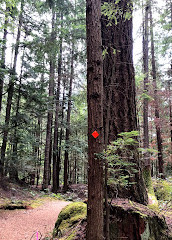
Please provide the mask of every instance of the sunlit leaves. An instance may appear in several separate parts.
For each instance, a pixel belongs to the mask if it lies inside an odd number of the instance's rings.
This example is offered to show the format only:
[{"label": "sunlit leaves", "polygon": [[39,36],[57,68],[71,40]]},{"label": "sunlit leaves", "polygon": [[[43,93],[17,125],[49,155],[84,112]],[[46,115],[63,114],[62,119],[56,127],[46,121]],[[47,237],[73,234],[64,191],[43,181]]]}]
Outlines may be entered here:
[{"label": "sunlit leaves", "polygon": [[102,14],[103,16],[107,17],[108,21],[107,25],[110,26],[113,24],[117,25],[119,17],[120,19],[121,17],[124,21],[129,20],[130,20],[132,16],[131,12],[132,6],[128,5],[127,6],[123,6],[120,2],[122,1],[120,0],[116,0],[116,1],[112,3],[106,2],[103,3],[101,8]]}]

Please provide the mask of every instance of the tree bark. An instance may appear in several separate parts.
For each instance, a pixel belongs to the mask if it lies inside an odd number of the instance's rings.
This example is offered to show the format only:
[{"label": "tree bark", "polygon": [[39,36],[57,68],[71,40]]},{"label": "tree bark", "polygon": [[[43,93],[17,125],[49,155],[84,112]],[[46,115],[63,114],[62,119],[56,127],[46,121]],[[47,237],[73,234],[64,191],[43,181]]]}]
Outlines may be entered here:
[{"label": "tree bark", "polygon": [[[168,81],[168,85],[169,99],[169,115],[170,129],[170,139],[171,143],[170,146],[171,144],[170,149],[170,157],[171,155],[170,159],[172,164],[172,110],[171,97],[171,93],[170,80]],[[172,71],[172,63],[171,65],[171,73]]]},{"label": "tree bark", "polygon": [[63,92],[63,96],[61,108],[61,126],[59,138],[58,149],[57,164],[57,166],[60,168],[56,170],[59,172],[60,174],[61,166],[61,154],[62,146],[61,148],[63,135],[64,130],[63,132],[64,117],[65,101],[65,84],[64,82]]},{"label": "tree bark", "polygon": [[[10,164],[9,175],[10,179],[14,179],[14,180],[18,181],[18,170],[16,165],[17,163],[18,154],[17,156],[18,142],[18,137],[17,135],[19,114],[20,105],[21,95],[21,86],[22,82],[23,66],[24,57],[25,47],[23,50],[22,60],[21,69],[19,80],[18,94],[17,99],[16,107],[16,111],[14,123],[14,129],[13,146],[13,150],[12,159]],[[26,34],[24,39],[25,41],[26,39]]]},{"label": "tree bark", "polygon": [[[101,0],[87,0],[86,5],[86,19],[87,41],[87,92],[88,114],[88,194],[87,217],[87,229],[86,240],[104,240],[103,233],[103,161],[100,156],[100,154],[103,150],[103,142],[104,138],[103,134],[103,66],[102,51],[101,28]],[[99,137],[95,138],[91,135],[94,131],[98,131]]]},{"label": "tree bark", "polygon": [[151,58],[152,72],[153,81],[154,93],[155,113],[155,123],[157,140],[158,154],[158,164],[160,177],[164,178],[164,169],[163,158],[162,141],[161,131],[160,122],[159,105],[158,101],[157,88],[157,82],[155,58],[154,41],[153,25],[152,14],[152,10],[150,5],[150,24],[151,42],[151,52],[152,60]]},{"label": "tree bark", "polygon": [[[132,1],[126,1],[122,0],[116,6],[122,10],[122,15],[116,15],[117,19],[117,23],[113,19],[111,26],[107,26],[109,21],[106,17],[102,16],[102,30],[103,48],[106,49],[107,53],[104,58],[103,65],[104,104],[104,122],[105,136],[107,144],[117,139],[119,133],[137,130],[136,106],[135,95],[135,83],[132,52],[133,48],[132,27]],[[123,189],[120,191],[121,197],[126,197],[138,202],[141,203],[147,204],[147,194],[141,170],[141,166],[139,157],[137,153],[137,148],[132,150],[136,152],[135,157],[132,161],[136,164],[136,168],[139,172],[130,180],[138,183],[129,186],[128,189]],[[130,19],[125,19],[125,12],[129,12],[131,15]],[[115,4],[116,1],[112,0],[110,2]],[[110,1],[102,1],[106,3]]]},{"label": "tree bark", "polygon": [[[50,174],[50,153],[52,137],[52,128],[53,114],[53,110],[54,84],[55,66],[55,59],[54,52],[50,52],[50,66],[49,85],[49,98],[48,111],[47,122],[46,139],[45,152],[44,167],[44,171],[43,184],[42,188],[45,189],[47,189],[49,184]],[[55,24],[55,12],[53,6],[52,9],[52,26],[51,39],[51,43],[54,47],[55,35],[55,28],[54,30]],[[51,50],[54,51],[54,49]]]},{"label": "tree bark", "polygon": [[[8,33],[7,30],[7,25],[9,21],[8,17],[8,13],[9,9],[6,5],[5,15],[4,26],[3,34],[3,38],[2,43],[3,41],[2,52],[1,63],[0,65],[3,70],[5,70],[6,66],[5,65],[5,53],[6,49],[7,33]],[[1,115],[2,102],[3,90],[4,78],[4,74],[1,69],[0,76],[0,113]]]},{"label": "tree bark", "polygon": [[[145,76],[144,77],[144,94],[148,94],[148,83],[149,85],[148,76],[149,71],[148,64],[148,22],[149,4],[148,0],[147,0],[145,10],[145,18],[143,24],[143,71]],[[144,97],[143,104],[143,127],[144,132],[143,147],[145,148],[149,148],[149,138],[148,119],[148,99],[145,95]],[[150,164],[150,160],[149,155],[147,152],[144,157],[145,157],[144,161],[145,161],[144,165],[149,168]]]},{"label": "tree bark", "polygon": [[66,192],[68,187],[68,173],[69,155],[69,146],[70,128],[70,124],[71,106],[71,102],[72,90],[72,86],[74,75],[74,43],[72,42],[71,60],[71,68],[70,79],[69,88],[68,101],[67,118],[67,124],[66,133],[65,142],[66,146],[65,148],[64,165],[64,182],[63,191]]},{"label": "tree bark", "polygon": [[5,127],[3,134],[3,140],[1,150],[0,169],[0,176],[1,178],[4,174],[4,165],[6,149],[7,142],[9,129],[8,130],[9,126],[11,111],[11,107],[14,90],[14,86],[16,77],[16,68],[17,60],[19,49],[19,43],[21,34],[21,30],[23,19],[23,14],[24,0],[21,0],[21,8],[19,18],[19,22],[17,35],[15,47],[14,58],[13,67],[10,76],[9,84],[8,89],[7,104],[6,108]]},{"label": "tree bark", "polygon": [[[60,168],[58,158],[58,127],[59,123],[58,119],[59,109],[59,105],[60,87],[61,82],[62,66],[62,36],[60,39],[60,48],[58,62],[58,82],[56,96],[56,107],[55,118],[54,135],[53,152],[53,190],[51,190],[55,193],[56,193],[59,187],[59,180]],[[61,13],[61,20],[63,20],[63,16]]]}]

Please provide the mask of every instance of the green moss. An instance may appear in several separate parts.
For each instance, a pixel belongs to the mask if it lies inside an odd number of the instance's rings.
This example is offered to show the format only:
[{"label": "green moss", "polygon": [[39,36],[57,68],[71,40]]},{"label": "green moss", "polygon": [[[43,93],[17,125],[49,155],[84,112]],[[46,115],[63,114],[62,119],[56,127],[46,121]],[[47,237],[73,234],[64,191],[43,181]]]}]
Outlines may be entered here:
[{"label": "green moss", "polygon": [[73,240],[75,236],[75,232],[77,232],[75,230],[73,231],[72,232],[66,239],[67,240]]},{"label": "green moss", "polygon": [[155,191],[155,194],[158,200],[162,200],[167,201],[172,200],[172,183],[171,183],[167,181],[162,179],[159,179],[153,182],[153,183]]},{"label": "green moss", "polygon": [[143,173],[143,175],[146,187],[148,191],[148,193],[153,194],[154,194],[153,184],[152,183],[151,172],[149,168],[144,168]]},{"label": "green moss", "polygon": [[159,207],[157,206],[159,205],[153,204],[149,205],[147,207],[157,213],[161,212],[160,211]]},{"label": "green moss", "polygon": [[[68,232],[70,232],[70,228],[75,226],[79,221],[86,218],[87,209],[87,205],[85,203],[81,202],[74,202],[65,207],[60,213],[56,222],[55,227],[53,233],[53,237],[61,237]],[[71,233],[74,234],[74,232]],[[68,237],[70,237],[69,234]],[[71,238],[67,239],[69,240]]]}]

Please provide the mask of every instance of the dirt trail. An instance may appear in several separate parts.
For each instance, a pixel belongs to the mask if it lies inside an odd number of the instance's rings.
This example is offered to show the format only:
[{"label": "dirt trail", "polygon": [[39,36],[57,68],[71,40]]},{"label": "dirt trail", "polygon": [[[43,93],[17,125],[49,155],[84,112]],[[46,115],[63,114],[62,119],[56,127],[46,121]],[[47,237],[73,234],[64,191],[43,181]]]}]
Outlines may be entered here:
[{"label": "dirt trail", "polygon": [[[44,237],[53,230],[55,222],[56,222],[58,215],[62,209],[62,208],[66,206],[69,202],[60,201],[56,200],[57,201],[49,201],[51,200],[47,201],[42,205],[37,208],[28,210],[0,210],[0,240],[31,240],[36,240],[36,232],[39,231],[42,235]],[[39,238],[41,238],[42,239],[40,234],[39,233]]]}]

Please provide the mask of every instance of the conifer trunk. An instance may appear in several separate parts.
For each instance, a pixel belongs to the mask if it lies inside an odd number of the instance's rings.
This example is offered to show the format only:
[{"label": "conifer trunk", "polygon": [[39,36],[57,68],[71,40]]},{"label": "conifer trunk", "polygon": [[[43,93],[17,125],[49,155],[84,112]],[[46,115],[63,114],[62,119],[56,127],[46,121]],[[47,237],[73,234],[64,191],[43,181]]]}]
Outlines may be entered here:
[{"label": "conifer trunk", "polygon": [[61,107],[61,127],[59,136],[58,149],[57,164],[57,165],[59,168],[59,172],[60,174],[61,166],[61,158],[62,146],[61,148],[63,135],[64,130],[63,132],[64,117],[65,101],[65,84],[64,82],[63,93],[63,97]]},{"label": "conifer trunk", "polygon": [[[1,62],[0,67],[5,70],[6,66],[5,65],[5,53],[6,49],[7,33],[8,35],[7,29],[7,25],[9,21],[8,18],[8,14],[7,16],[9,9],[6,5],[5,15],[4,26],[3,35],[2,44],[3,42],[2,50],[2,54],[1,52],[2,57],[1,58]],[[1,115],[2,101],[3,92],[4,78],[4,74],[1,69],[0,76],[0,113]]]},{"label": "conifer trunk", "polygon": [[[87,92],[88,114],[88,194],[87,217],[87,229],[86,240],[104,240],[103,225],[103,161],[99,155],[103,150],[103,142],[104,138],[103,133],[103,68],[102,51],[101,28],[101,0],[87,0],[86,5],[86,12],[87,46]],[[91,135],[94,131],[98,131],[99,137],[95,138]]]},{"label": "conifer trunk", "polygon": [[14,86],[16,78],[16,71],[17,59],[19,51],[19,45],[21,33],[21,29],[23,20],[23,14],[24,0],[22,0],[21,3],[21,8],[19,18],[19,23],[18,28],[16,41],[14,54],[14,58],[13,67],[10,76],[9,84],[8,89],[7,104],[6,109],[5,124],[5,128],[3,134],[3,140],[1,150],[0,169],[0,176],[1,178],[4,174],[4,165],[6,149],[7,142],[8,138],[9,126],[11,111],[12,100],[14,91]]},{"label": "conifer trunk", "polygon": [[[145,11],[145,15],[143,21],[143,63],[144,83],[144,90],[143,95],[144,93],[143,106],[143,148],[148,149],[149,147],[149,134],[148,115],[148,96],[149,72],[149,63],[148,65],[149,58],[148,54],[149,52],[148,48],[149,40],[148,42],[149,31],[148,27],[149,28],[148,24],[149,20],[149,12],[150,4],[149,0],[146,1]],[[149,152],[146,151],[143,156],[144,156],[144,160],[143,173],[146,186],[148,190],[148,192],[151,191],[152,186],[151,181],[151,169],[150,156]]]},{"label": "conifer trunk", "polygon": [[[171,92],[170,81],[168,81],[168,85],[169,99],[169,115],[170,129],[170,133],[171,147],[170,146],[171,150],[170,148],[171,152],[170,150],[171,161],[172,163],[172,111],[171,96]],[[170,65],[172,66],[172,64]],[[170,68],[172,69],[172,67]]]},{"label": "conifer trunk", "polygon": [[[114,19],[111,25],[107,26],[109,21],[104,15],[102,18],[102,32],[103,48],[106,49],[107,53],[104,58],[103,65],[103,74],[104,96],[104,122],[105,136],[107,144],[117,139],[119,133],[124,132],[136,131],[137,129],[136,107],[135,94],[135,83],[132,52],[133,48],[132,27],[132,1],[121,1],[117,4],[115,0],[111,0],[110,2],[116,4],[118,9],[119,7],[123,13],[123,15],[116,15],[117,19],[117,25]],[[134,159],[130,160],[134,162],[138,171],[130,181],[137,182],[137,184],[134,184],[126,189],[121,188],[119,195],[121,197],[127,197],[137,202],[147,204],[147,194],[141,170],[140,160],[136,149],[132,149],[136,153]],[[126,12],[130,13],[130,18],[126,20],[124,16]],[[110,1],[102,1],[106,3]]]},{"label": "conifer trunk", "polygon": [[[52,128],[53,114],[53,110],[54,84],[55,66],[55,57],[53,53],[50,53],[50,66],[49,85],[49,99],[48,110],[47,123],[46,138],[45,151],[44,170],[43,184],[42,188],[45,189],[47,189],[49,184],[50,176],[50,155],[52,136]],[[54,44],[55,38],[55,28],[54,30],[55,24],[55,12],[53,6],[52,9],[52,25],[51,40],[52,44]]]},{"label": "conifer trunk", "polygon": [[58,160],[57,162],[58,154],[58,127],[59,123],[58,119],[59,109],[59,105],[60,87],[61,81],[62,63],[62,42],[61,40],[60,47],[60,52],[58,62],[58,83],[56,95],[56,107],[55,118],[54,135],[53,152],[53,192],[55,192],[56,193],[59,187],[59,178],[60,168]]},{"label": "conifer trunk", "polygon": [[68,187],[68,173],[69,155],[69,146],[70,128],[70,124],[71,106],[71,102],[72,90],[72,86],[74,75],[74,43],[72,42],[71,60],[71,66],[70,81],[69,86],[68,101],[67,118],[67,124],[65,140],[66,145],[65,149],[64,164],[64,182],[63,191],[66,192]]},{"label": "conifer trunk", "polygon": [[154,93],[155,111],[155,123],[157,140],[158,154],[158,166],[160,177],[164,178],[164,172],[163,159],[162,144],[162,140],[160,122],[159,105],[158,101],[157,88],[157,82],[155,58],[154,42],[153,25],[152,14],[152,10],[150,6],[150,23],[151,41],[151,52],[152,60],[151,58],[152,72],[153,81]]}]

